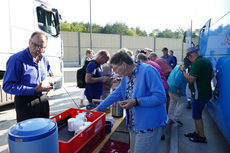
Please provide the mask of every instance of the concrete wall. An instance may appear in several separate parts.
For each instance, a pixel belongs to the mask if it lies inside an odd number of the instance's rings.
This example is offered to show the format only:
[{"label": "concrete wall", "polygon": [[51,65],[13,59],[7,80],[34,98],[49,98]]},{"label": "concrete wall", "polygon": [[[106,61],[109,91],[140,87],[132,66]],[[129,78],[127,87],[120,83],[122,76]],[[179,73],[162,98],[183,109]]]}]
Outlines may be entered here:
[{"label": "concrete wall", "polygon": [[[182,39],[157,38],[149,37],[126,36],[124,36],[113,34],[97,34],[93,33],[92,36],[92,49],[96,52],[100,50],[107,50],[109,51],[111,55],[121,48],[127,48],[135,53],[136,49],[150,48],[154,50],[157,54],[158,56],[162,56],[161,48],[166,47],[170,50],[174,50],[174,54],[177,58],[179,63],[180,62],[181,62],[182,55],[182,51],[185,51],[185,47],[183,46]],[[64,61],[66,66],[75,66],[79,65],[79,60],[84,56],[86,48],[90,48],[90,34],[88,33],[70,32],[61,32],[61,36],[63,40],[64,48]]]}]

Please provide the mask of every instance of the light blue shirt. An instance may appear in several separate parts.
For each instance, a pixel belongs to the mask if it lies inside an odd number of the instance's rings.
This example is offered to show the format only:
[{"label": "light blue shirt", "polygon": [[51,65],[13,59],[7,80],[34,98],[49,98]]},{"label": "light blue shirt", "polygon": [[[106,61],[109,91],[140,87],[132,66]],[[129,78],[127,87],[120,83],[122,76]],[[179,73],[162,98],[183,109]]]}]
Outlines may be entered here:
[{"label": "light blue shirt", "polygon": [[37,95],[41,95],[43,93],[36,93],[34,92],[36,87],[40,84],[40,82],[44,80],[47,75],[48,77],[50,67],[48,62],[42,54],[40,58],[38,64],[34,62],[32,57],[29,52],[28,48],[11,56],[7,62],[5,76],[4,74],[3,85],[3,90],[7,93],[13,94],[16,95],[29,95],[33,96]]},{"label": "light blue shirt", "polygon": [[[135,78],[134,83],[132,95],[132,99],[138,98],[139,100],[139,104],[138,106],[134,106],[131,110],[134,118],[134,130],[137,132],[148,129],[165,126],[168,120],[165,105],[166,101],[166,97],[164,88],[158,71],[153,67],[150,65],[146,65],[148,64],[141,63],[138,71]],[[119,101],[122,97],[125,101],[126,99],[126,91],[128,79],[128,77],[127,76],[122,78],[122,80],[120,84],[113,93],[108,96],[98,107],[99,110],[103,110],[114,103],[114,102]],[[128,121],[128,114],[126,117],[126,121]],[[126,113],[128,112],[126,109]]]},{"label": "light blue shirt", "polygon": [[177,92],[177,88],[179,88],[181,92],[182,97],[183,96],[186,96],[186,89],[187,81],[184,76],[181,72],[179,68],[179,65],[177,65],[171,72],[169,76],[167,81],[170,87],[169,90],[169,92],[176,94],[178,94]]}]

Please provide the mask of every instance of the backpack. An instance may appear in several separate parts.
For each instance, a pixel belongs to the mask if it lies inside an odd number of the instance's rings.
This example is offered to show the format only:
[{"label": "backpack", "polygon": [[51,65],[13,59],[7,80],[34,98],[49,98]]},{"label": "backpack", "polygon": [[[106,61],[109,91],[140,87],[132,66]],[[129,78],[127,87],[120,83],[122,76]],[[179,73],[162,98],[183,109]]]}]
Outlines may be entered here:
[{"label": "backpack", "polygon": [[85,88],[86,86],[85,78],[86,74],[86,70],[87,66],[91,61],[90,60],[86,60],[83,67],[81,69],[77,70],[77,77],[76,75],[77,81],[77,87],[81,88]]}]

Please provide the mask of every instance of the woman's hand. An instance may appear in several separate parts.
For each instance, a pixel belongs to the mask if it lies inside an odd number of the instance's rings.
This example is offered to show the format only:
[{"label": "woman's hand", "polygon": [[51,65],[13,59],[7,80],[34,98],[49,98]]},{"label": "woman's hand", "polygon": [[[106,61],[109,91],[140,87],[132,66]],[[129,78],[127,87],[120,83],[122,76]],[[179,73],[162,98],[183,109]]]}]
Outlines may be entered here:
[{"label": "woman's hand", "polygon": [[100,111],[97,107],[91,110],[92,111],[99,112]]},{"label": "woman's hand", "polygon": [[127,100],[121,101],[119,102],[120,106],[124,109],[129,109],[136,105],[136,100],[134,99],[129,99]]}]

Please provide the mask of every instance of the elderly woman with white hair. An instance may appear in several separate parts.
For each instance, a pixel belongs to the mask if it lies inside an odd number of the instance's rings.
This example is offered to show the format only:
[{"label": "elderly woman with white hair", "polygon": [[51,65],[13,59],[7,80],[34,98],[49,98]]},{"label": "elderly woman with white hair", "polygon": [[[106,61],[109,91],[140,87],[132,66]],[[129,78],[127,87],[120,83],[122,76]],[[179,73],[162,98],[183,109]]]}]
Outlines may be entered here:
[{"label": "elderly woman with white hair", "polygon": [[139,61],[136,65],[127,52],[121,51],[113,55],[110,61],[110,63],[115,73],[118,73],[122,78],[120,85],[96,108],[93,110],[97,111],[101,111],[105,109],[117,101],[121,101],[120,106],[126,110],[127,122],[127,127],[129,131],[130,137],[130,153],[141,153],[145,152],[152,153],[157,153],[160,144],[160,140],[162,129],[166,124],[168,120],[165,107],[166,97],[163,85],[160,76],[158,72],[155,68],[150,65],[145,64]]}]

